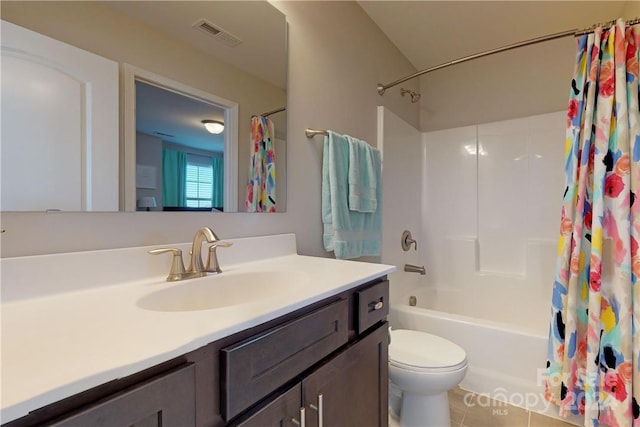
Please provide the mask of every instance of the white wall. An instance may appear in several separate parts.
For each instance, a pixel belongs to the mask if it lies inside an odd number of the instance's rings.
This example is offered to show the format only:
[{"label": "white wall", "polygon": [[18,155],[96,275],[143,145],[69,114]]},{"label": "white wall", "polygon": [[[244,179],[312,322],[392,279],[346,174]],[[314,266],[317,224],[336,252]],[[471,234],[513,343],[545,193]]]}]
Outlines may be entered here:
[{"label": "white wall", "polygon": [[623,17],[628,20],[640,17],[640,2],[636,1],[628,1],[625,6],[622,13],[622,17]]},{"label": "white wall", "polygon": [[[421,130],[432,131],[546,113],[550,111],[559,111],[566,108],[575,59],[575,38],[571,36],[524,47],[474,60],[429,73],[420,78],[420,91],[422,95],[420,102]],[[569,30],[622,17],[629,20],[640,16],[640,2],[636,0],[624,2],[595,0],[586,2],[502,2],[501,16],[477,16],[478,21],[487,23],[485,32],[507,32],[516,25],[520,34],[529,29],[529,36],[512,39],[510,44],[564,30]],[[563,14],[562,19],[566,21],[566,27],[552,31],[543,24],[535,25],[536,19],[526,20],[527,13],[538,18],[543,4],[547,7],[555,7],[556,19]],[[470,55],[508,44],[496,42],[496,44],[470,50],[465,55]],[[460,36],[449,42],[455,45],[469,45],[474,43]],[[457,59],[462,55],[446,58],[429,65],[433,66]],[[567,7],[569,3],[589,5],[582,8]],[[464,10],[464,2],[459,2],[461,15],[469,12]]]},{"label": "white wall", "polygon": [[[405,272],[403,266],[407,264],[422,266],[424,259],[422,255],[424,242],[422,238],[422,213],[421,209],[424,182],[423,169],[425,147],[422,141],[422,136],[418,130],[384,107],[379,107],[379,123],[378,146],[381,150],[383,158],[382,187],[382,263],[396,265],[397,271],[389,275],[390,285],[390,304],[397,304],[414,289],[422,285],[424,276],[416,273]],[[405,230],[409,230],[417,244],[406,251],[402,247],[402,235]]]},{"label": "white wall", "polygon": [[[223,238],[291,232],[297,233],[299,253],[323,256],[320,207],[322,139],[306,140],[303,130],[308,127],[331,129],[356,136],[373,144],[376,139],[376,105],[385,105],[402,118],[417,127],[419,114],[417,105],[398,95],[380,97],[375,90],[377,82],[391,80],[416,71],[373,23],[357,4],[352,2],[273,2],[287,17],[289,28],[288,148],[288,204],[286,213],[268,214],[146,213],[2,213],[2,226],[6,231],[1,238],[2,257],[190,241],[197,227],[209,225]],[[417,82],[407,88],[417,90]]]},{"label": "white wall", "polygon": [[[426,206],[423,219],[426,247],[425,257],[429,273],[429,286],[439,289],[464,292],[471,302],[477,302],[474,296],[489,295],[493,298],[526,299],[531,307],[547,305],[554,273],[558,227],[564,186],[564,149],[566,113],[558,112],[478,125],[424,133],[423,137],[426,148]],[[532,311],[538,322],[546,322],[547,309]]]},{"label": "white wall", "polygon": [[423,95],[421,99],[421,130],[426,131],[445,129],[514,118],[562,110],[566,106],[574,64],[575,52],[575,41],[569,37],[494,55],[460,64],[436,71],[421,78],[420,90]]}]

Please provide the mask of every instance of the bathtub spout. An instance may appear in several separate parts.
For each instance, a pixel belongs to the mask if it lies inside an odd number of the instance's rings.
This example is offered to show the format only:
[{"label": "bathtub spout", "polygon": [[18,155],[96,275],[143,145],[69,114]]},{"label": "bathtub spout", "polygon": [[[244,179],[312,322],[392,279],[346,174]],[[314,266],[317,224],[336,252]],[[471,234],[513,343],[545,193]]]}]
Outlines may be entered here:
[{"label": "bathtub spout", "polygon": [[404,267],[404,271],[407,272],[418,273],[422,275],[426,275],[426,271],[424,266],[418,266],[409,264],[405,264]]}]

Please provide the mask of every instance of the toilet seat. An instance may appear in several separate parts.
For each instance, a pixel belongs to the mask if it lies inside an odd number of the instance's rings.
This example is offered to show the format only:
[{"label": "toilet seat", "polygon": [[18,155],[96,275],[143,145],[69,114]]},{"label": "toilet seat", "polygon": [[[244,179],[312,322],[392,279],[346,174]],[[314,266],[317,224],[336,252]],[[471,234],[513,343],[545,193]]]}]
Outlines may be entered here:
[{"label": "toilet seat", "polygon": [[398,329],[400,330],[391,330],[391,343],[389,347],[389,361],[390,365],[406,370],[422,372],[440,372],[455,371],[466,367],[467,363],[466,354],[462,348],[452,342],[441,337],[423,332]]}]

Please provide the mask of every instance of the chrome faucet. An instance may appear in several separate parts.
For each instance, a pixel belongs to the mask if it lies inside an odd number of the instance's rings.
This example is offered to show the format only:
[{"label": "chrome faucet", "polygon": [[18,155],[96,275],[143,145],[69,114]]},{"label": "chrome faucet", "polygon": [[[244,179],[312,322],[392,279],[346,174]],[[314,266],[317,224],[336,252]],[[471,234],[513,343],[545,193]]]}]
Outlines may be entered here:
[{"label": "chrome faucet", "polygon": [[[221,273],[216,251],[217,247],[229,247],[233,243],[220,241],[216,234],[208,227],[204,227],[196,232],[192,244],[189,266],[185,269],[181,250],[173,248],[161,248],[149,251],[149,253],[154,255],[158,254],[169,253],[173,255],[170,273],[167,277],[166,281],[178,281],[193,278],[206,276],[207,272],[216,273]],[[205,239],[209,243],[213,243],[210,245],[206,268],[203,263],[201,254],[202,248],[202,244]]]},{"label": "chrome faucet", "polygon": [[191,255],[189,265],[186,271],[194,274],[194,277],[201,277],[206,275],[206,273],[201,254],[201,250],[203,239],[206,239],[208,243],[213,243],[220,240],[209,227],[204,227],[196,232],[192,244]]}]

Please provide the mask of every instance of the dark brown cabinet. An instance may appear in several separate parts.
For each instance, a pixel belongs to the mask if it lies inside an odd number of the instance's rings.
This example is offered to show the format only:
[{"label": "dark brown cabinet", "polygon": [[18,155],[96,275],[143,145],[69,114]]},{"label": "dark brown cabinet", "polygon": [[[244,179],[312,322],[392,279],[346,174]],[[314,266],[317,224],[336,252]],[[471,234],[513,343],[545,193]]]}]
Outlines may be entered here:
[{"label": "dark brown cabinet", "polygon": [[388,329],[385,322],[376,330],[323,365],[302,381],[303,405],[306,409],[306,427],[320,427],[341,426],[345,427],[378,426],[386,426],[388,422],[388,405],[387,400],[388,378],[387,368],[388,352]]},{"label": "dark brown cabinet", "polygon": [[341,299],[318,309],[310,313],[225,348],[221,349],[222,367],[221,365],[222,415],[228,420],[233,418],[272,392],[348,342],[348,304],[346,299]]},{"label": "dark brown cabinet", "polygon": [[114,396],[92,405],[49,425],[57,427],[106,427],[119,426],[142,427],[153,427],[172,426],[195,427],[195,371],[193,363],[182,367],[121,392]]},{"label": "dark brown cabinet", "polygon": [[386,366],[388,358],[388,330],[386,322],[362,339],[328,360],[290,389],[264,406],[251,417],[238,423],[233,427],[261,427],[300,426],[303,417],[305,427],[376,427],[386,426],[388,422],[387,398],[388,378]]},{"label": "dark brown cabinet", "polygon": [[381,427],[387,425],[388,351],[388,280],[378,279],[291,312],[281,317],[213,342],[201,348],[130,376],[118,379],[38,409],[23,417],[2,425],[8,427],[52,426],[61,427],[91,426],[118,427],[296,427]]},{"label": "dark brown cabinet", "polygon": [[299,425],[301,418],[305,416],[304,411],[301,411],[301,385],[298,383],[283,394],[279,396],[246,419],[235,424],[234,427],[282,427]]}]

